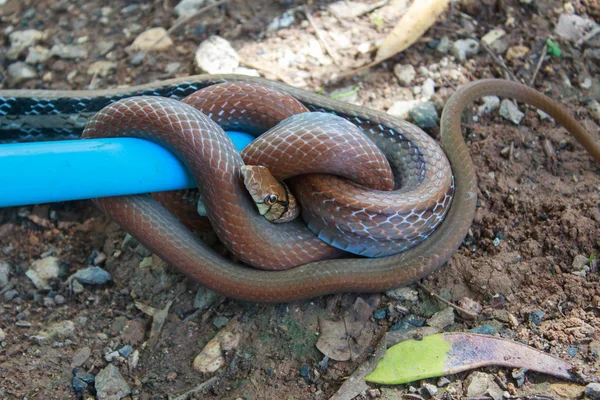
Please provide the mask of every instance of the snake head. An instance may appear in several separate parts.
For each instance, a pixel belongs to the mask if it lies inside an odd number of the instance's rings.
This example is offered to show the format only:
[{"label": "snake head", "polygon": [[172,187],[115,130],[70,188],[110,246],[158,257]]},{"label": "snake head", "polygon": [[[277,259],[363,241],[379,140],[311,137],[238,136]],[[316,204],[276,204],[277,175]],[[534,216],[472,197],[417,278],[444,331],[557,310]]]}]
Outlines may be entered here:
[{"label": "snake head", "polygon": [[277,181],[266,167],[262,166],[242,166],[241,171],[244,179],[244,183],[259,211],[268,221],[276,223],[288,222],[296,218],[299,214],[299,209],[298,204],[295,198],[289,191],[286,185],[282,182]]}]

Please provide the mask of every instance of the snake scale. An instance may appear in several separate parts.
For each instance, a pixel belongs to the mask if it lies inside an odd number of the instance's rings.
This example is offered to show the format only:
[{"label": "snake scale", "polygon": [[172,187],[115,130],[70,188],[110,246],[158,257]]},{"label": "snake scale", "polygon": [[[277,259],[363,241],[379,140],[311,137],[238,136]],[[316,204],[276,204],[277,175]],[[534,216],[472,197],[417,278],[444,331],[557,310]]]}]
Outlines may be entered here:
[{"label": "snake scale", "polygon": [[[448,158],[454,181],[454,196],[443,221],[419,243],[397,254],[378,258],[344,258],[310,262],[284,271],[262,271],[225,259],[210,249],[194,236],[172,215],[149,196],[143,195],[96,199],[96,203],[127,231],[166,261],[196,281],[227,296],[250,301],[275,302],[299,300],[336,292],[377,292],[404,285],[428,275],[446,262],[458,248],[468,231],[474,217],[477,195],[476,178],[471,158],[462,136],[460,123],[462,111],[475,99],[488,95],[513,98],[540,108],[562,125],[600,162],[600,147],[581,125],[557,103],[538,92],[517,83],[501,80],[481,80],[463,86],[448,100],[441,117],[441,145]],[[393,135],[405,142],[401,155],[413,165],[393,172],[395,177],[417,186],[433,163],[424,156],[427,146],[417,146],[413,138],[414,126],[383,113],[347,104],[282,84],[252,77],[229,75],[202,75],[129,88],[93,91],[50,91],[30,90],[0,91],[0,140],[6,141],[77,137],[93,115],[111,103],[126,104],[125,119],[147,113],[167,115],[163,108],[180,101],[145,98],[119,101],[136,96],[158,96],[181,99],[200,89],[224,82],[256,83],[275,88],[295,98],[310,110],[334,114],[353,123],[376,143],[379,137]],[[231,235],[234,240],[258,240],[261,244],[243,243],[242,247],[266,247],[263,240],[268,239],[275,252],[282,242],[287,242],[287,256],[295,257],[294,252],[309,253],[302,245],[302,239],[294,243],[289,240],[300,223],[284,224],[288,233],[280,236],[277,230],[254,231],[257,225],[246,225],[250,219],[243,219],[238,223],[231,223],[226,229],[248,229],[251,234]],[[115,130],[107,133],[108,126],[91,122],[86,136],[120,134]],[[249,211],[253,204],[242,201],[236,188],[225,202],[237,203],[240,210]],[[212,162],[185,159],[185,163],[201,170]],[[220,167],[234,162],[226,156],[213,153]],[[231,214],[228,210],[216,210],[219,217]],[[232,169],[230,179],[240,181]],[[176,141],[166,146],[172,149],[177,148]],[[407,171],[421,171],[417,175]],[[159,104],[153,110],[152,102]],[[275,258],[283,255],[272,253]]]}]

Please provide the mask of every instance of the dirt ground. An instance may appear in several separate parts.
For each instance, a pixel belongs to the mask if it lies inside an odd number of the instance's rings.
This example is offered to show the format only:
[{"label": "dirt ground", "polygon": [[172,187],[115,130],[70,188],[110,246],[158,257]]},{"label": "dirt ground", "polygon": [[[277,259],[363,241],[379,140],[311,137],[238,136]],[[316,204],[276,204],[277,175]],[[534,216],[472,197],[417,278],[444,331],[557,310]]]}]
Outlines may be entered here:
[{"label": "dirt ground", "polygon": [[[192,398],[221,399],[328,399],[368,356],[384,333],[407,316],[426,319],[446,306],[418,287],[419,302],[395,300],[385,295],[335,295],[289,304],[257,305],[219,297],[198,313],[193,303],[200,286],[138,248],[122,246],[126,233],[108,220],[88,201],[0,209],[0,259],[10,264],[9,284],[0,290],[0,326],[7,337],[0,339],[0,398],[43,399],[94,398],[93,386],[77,395],[73,388],[73,368],[87,347],[90,353],[79,366],[94,376],[109,364],[105,355],[128,344],[140,355],[136,366],[125,356],[112,361],[130,386],[133,398],[150,399],[174,398],[205,384]],[[435,77],[436,102],[442,102],[457,86],[471,80],[512,75],[533,86],[566,106],[596,138],[600,129],[586,106],[593,100],[600,100],[600,62],[583,54],[585,49],[599,49],[599,38],[580,48],[557,38],[553,29],[566,4],[557,0],[457,2],[419,42],[405,52],[353,78],[335,82],[336,75],[371,61],[373,48],[392,29],[400,14],[378,8],[347,21],[329,13],[330,2],[314,0],[310,10],[316,27],[324,31],[338,57],[337,64],[323,48],[303,13],[297,11],[292,25],[276,30],[266,29],[271,21],[305,2],[233,0],[190,21],[171,34],[174,44],[165,50],[146,53],[141,64],[129,47],[137,35],[152,27],[170,27],[176,22],[175,1],[113,1],[0,1],[2,88],[7,88],[9,35],[12,30],[36,29],[46,33],[38,45],[82,44],[89,50],[86,58],[70,59],[54,57],[36,65],[37,77],[18,84],[20,88],[77,89],[118,87],[195,74],[194,53],[200,43],[213,34],[229,40],[244,66],[257,69],[264,77],[283,80],[308,90],[327,94],[359,90],[349,101],[386,112],[397,100],[411,99],[413,86],[423,85],[429,71],[452,69],[458,73]],[[450,302],[469,297],[484,305],[481,321],[456,320],[445,330],[462,331],[490,324],[498,334],[571,361],[591,377],[600,378],[600,285],[596,259],[600,253],[600,168],[578,142],[552,121],[540,118],[535,109],[521,106],[526,115],[518,127],[499,116],[497,111],[474,120],[475,105],[464,130],[477,172],[479,204],[471,232],[449,263],[421,283]],[[350,361],[327,360],[315,346],[320,334],[319,319],[339,320],[359,296],[376,310],[387,310],[386,318],[369,320],[372,332],[362,354]],[[527,46],[527,56],[499,63],[484,50],[462,62],[434,48],[445,35],[451,40],[478,37],[499,26],[505,30],[508,46]],[[215,373],[200,374],[191,363],[222,325],[235,322],[240,336],[239,346],[225,354],[225,366]],[[528,373],[524,385],[515,389],[518,396],[546,395],[555,398],[579,398],[583,386],[568,384],[544,375]],[[47,290],[39,290],[25,274],[35,261],[50,256],[59,258],[60,271]],[[89,265],[100,265],[113,276],[105,285],[84,285],[81,293],[71,293],[67,277]],[[373,390],[357,395],[361,399],[377,397],[387,399],[428,397],[407,385],[385,387],[370,385]],[[54,323],[67,320],[75,324],[73,333],[41,343],[34,337]],[[151,337],[153,318],[135,305],[140,303],[161,310],[171,303],[165,323],[157,337]],[[440,387],[436,398],[464,398],[467,372],[449,376],[457,391]],[[575,13],[600,22],[600,7],[595,0],[570,1]],[[393,73],[395,64],[413,64],[418,75],[408,88],[401,86]],[[547,58],[536,75],[535,67],[548,37],[561,45],[562,56]],[[115,62],[115,69],[105,77],[88,73],[89,66],[100,59]],[[574,260],[587,260],[588,269],[582,274],[572,274]],[[483,372],[510,378],[511,370],[487,368]],[[532,313],[542,311],[542,323],[533,322]],[[585,76],[593,79],[590,86],[580,84]],[[436,138],[438,127],[427,131]]]}]

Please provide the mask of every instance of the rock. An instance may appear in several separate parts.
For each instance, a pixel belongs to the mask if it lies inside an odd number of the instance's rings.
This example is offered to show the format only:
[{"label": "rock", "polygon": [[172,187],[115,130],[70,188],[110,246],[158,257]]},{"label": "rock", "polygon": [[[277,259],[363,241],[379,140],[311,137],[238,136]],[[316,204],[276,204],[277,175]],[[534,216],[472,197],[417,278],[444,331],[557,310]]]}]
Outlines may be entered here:
[{"label": "rock", "polygon": [[428,397],[432,397],[436,395],[438,392],[438,388],[434,385],[427,383],[423,383],[422,386]]},{"label": "rock", "polygon": [[53,256],[43,258],[34,262],[30,268],[26,273],[26,275],[34,284],[39,289],[50,290],[51,288],[48,282],[49,280],[58,278],[60,270],[59,259]]},{"label": "rock", "polygon": [[5,292],[3,295],[4,298],[7,302],[12,300],[15,298],[19,297],[19,293],[15,290],[13,289]]},{"label": "rock", "polygon": [[572,274],[580,276],[586,276],[589,271],[589,265],[590,259],[584,255],[579,254],[574,257],[571,267],[567,270]]},{"label": "rock", "polygon": [[418,126],[423,129],[434,128],[437,124],[438,118],[438,114],[433,101],[428,101],[418,105],[409,111],[409,116],[412,121]]},{"label": "rock", "polygon": [[402,65],[397,63],[394,67],[394,73],[400,84],[404,86],[410,86],[416,75],[416,70],[412,65],[408,64]]},{"label": "rock", "polygon": [[153,257],[144,257],[140,262],[138,268],[141,269],[151,269],[154,263],[153,262]]},{"label": "rock", "polygon": [[171,75],[177,72],[181,67],[181,63],[177,62],[171,62],[166,65],[165,72],[167,75]]},{"label": "rock", "polygon": [[128,362],[129,367],[132,371],[134,369],[138,366],[139,360],[139,351],[137,350],[135,350],[131,355]]},{"label": "rock", "polygon": [[91,355],[91,350],[88,346],[81,348],[73,357],[71,363],[71,367],[80,367],[88,360]]},{"label": "rock", "polygon": [[9,40],[11,45],[6,54],[7,58],[11,60],[16,60],[26,49],[36,45],[38,42],[44,38],[44,34],[38,30],[28,29],[30,30],[16,31],[12,32],[9,36]]},{"label": "rock", "polygon": [[22,82],[30,79],[37,78],[37,74],[36,70],[26,63],[21,61],[10,64],[7,69],[8,75],[8,81],[11,86],[15,86]]},{"label": "rock", "polygon": [[489,46],[490,46],[499,39],[505,36],[506,32],[502,29],[501,28],[497,28],[490,31],[484,35],[481,39],[482,42]]},{"label": "rock", "polygon": [[120,355],[118,351],[111,351],[113,352],[109,352],[104,355],[104,359],[108,362],[112,362],[113,361],[117,358],[121,356]]},{"label": "rock", "polygon": [[530,312],[528,316],[530,322],[537,326],[541,325],[545,312],[540,310]]},{"label": "rock", "polygon": [[126,345],[119,349],[118,352],[122,357],[127,358],[130,356],[133,351],[133,349],[131,345]]},{"label": "rock", "polygon": [[465,382],[467,386],[466,395],[468,397],[483,397],[487,395],[491,397],[495,400],[503,400],[503,391],[494,380],[494,376],[480,372],[473,372],[468,377]]},{"label": "rock", "polygon": [[443,36],[445,37],[442,37],[438,44],[435,50],[443,54],[447,54],[449,51],[451,43],[449,37],[447,36]]},{"label": "rock", "polygon": [[460,61],[464,61],[471,55],[477,54],[480,48],[479,42],[474,39],[462,39],[454,42],[450,50],[452,54]]},{"label": "rock", "polygon": [[3,328],[0,328],[0,343],[5,341],[6,337],[7,337],[6,333],[1,329]]},{"label": "rock", "polygon": [[377,309],[373,314],[373,318],[376,320],[385,320],[387,317],[387,313],[386,309]]},{"label": "rock", "polygon": [[178,17],[184,17],[197,12],[205,5],[206,0],[182,0],[173,8]]},{"label": "rock", "polygon": [[577,15],[561,14],[555,29],[555,33],[564,39],[574,42],[577,42],[581,40],[594,29],[599,29],[599,25],[591,19],[584,18]]},{"label": "rock", "polygon": [[204,287],[200,287],[197,292],[194,301],[193,307],[198,310],[204,310],[208,308],[217,299],[218,295],[214,292]]},{"label": "rock", "polygon": [[106,77],[111,74],[116,70],[117,66],[117,62],[103,61],[97,61],[90,65],[87,71],[88,75],[96,75],[102,77]]},{"label": "rock", "polygon": [[296,9],[291,9],[286,11],[280,16],[275,18],[271,21],[267,27],[267,31],[271,31],[270,32],[290,27],[294,23],[295,19]]},{"label": "rock", "polygon": [[88,384],[79,378],[75,377],[74,376],[71,383],[72,387],[72,388],[75,393],[80,393],[86,391],[88,388]]},{"label": "rock", "polygon": [[438,387],[443,387],[449,385],[451,382],[448,378],[444,377],[442,377],[438,379],[437,384]]},{"label": "rock", "polygon": [[421,87],[421,98],[427,100],[429,100],[435,93],[435,83],[433,79],[429,78],[427,78]]},{"label": "rock", "polygon": [[53,299],[56,305],[61,305],[65,303],[66,301],[65,297],[59,294],[57,294]]},{"label": "rock", "polygon": [[72,337],[75,332],[75,325],[72,321],[68,320],[64,320],[51,325],[47,328],[41,331],[36,335],[30,337],[38,344],[43,344],[47,343],[56,337],[61,338],[68,338]]},{"label": "rock", "polygon": [[79,270],[70,276],[67,280],[71,286],[74,280],[80,283],[94,285],[101,285],[106,283],[112,280],[112,276],[108,272],[97,266],[92,266],[94,267],[89,267]]},{"label": "rock", "polygon": [[56,56],[63,59],[83,59],[88,57],[88,51],[86,47],[82,45],[73,45],[57,44],[52,47],[50,51],[52,56]]},{"label": "rock", "polygon": [[229,321],[229,318],[222,316],[217,316],[212,321],[214,326],[220,329],[221,328],[226,325]]},{"label": "rock", "polygon": [[211,36],[201,43],[198,48],[195,55],[195,60],[196,66],[200,71],[212,74],[225,73],[232,73],[239,65],[239,57],[228,41],[218,36]]},{"label": "rock", "polygon": [[71,285],[71,289],[74,294],[79,294],[83,292],[84,291],[84,287],[76,280],[74,281],[73,281]]},{"label": "rock", "polygon": [[138,36],[131,45],[131,50],[147,52],[152,51],[161,51],[165,50],[173,45],[173,42],[165,29],[161,27],[157,27],[145,31]]},{"label": "rock", "polygon": [[100,371],[95,378],[95,385],[97,393],[97,398],[101,400],[119,400],[127,396],[131,393],[131,389],[121,374],[118,368],[111,364]]},{"label": "rock", "polygon": [[115,46],[115,42],[101,40],[96,43],[96,50],[98,51],[99,55],[103,56],[110,52],[114,47]]},{"label": "rock", "polygon": [[130,57],[129,62],[133,65],[141,65],[143,62],[146,56],[146,53],[144,52],[137,52]]},{"label": "rock", "polygon": [[43,302],[45,307],[50,308],[54,307],[55,305],[54,299],[49,297],[44,297]]},{"label": "rock", "polygon": [[600,383],[589,383],[585,388],[585,395],[589,398],[593,400],[600,400]]},{"label": "rock", "polygon": [[10,263],[8,261],[4,260],[0,260],[0,290],[8,284],[11,271],[12,267]]},{"label": "rock", "polygon": [[387,111],[387,113],[398,118],[405,120],[409,118],[409,112],[417,106],[423,103],[419,100],[402,100],[394,103]]},{"label": "rock", "polygon": [[450,325],[454,324],[455,320],[454,315],[454,310],[452,307],[448,307],[440,311],[435,314],[427,321],[428,325],[437,328],[442,329]]},{"label": "rock", "polygon": [[463,319],[472,320],[476,319],[476,316],[482,312],[482,305],[474,300],[468,297],[464,297],[459,300],[458,305],[461,309],[468,311],[471,314],[468,314],[459,309],[457,312]]},{"label": "rock", "polygon": [[209,373],[214,372],[221,368],[226,363],[222,352],[234,350],[239,346],[240,337],[238,333],[232,331],[226,327],[221,329],[214,338],[210,340],[193,362],[193,366],[195,370],[201,373]]},{"label": "rock", "polygon": [[495,96],[483,96],[482,100],[484,104],[478,107],[477,114],[478,115],[480,116],[485,113],[487,114],[491,113],[495,109],[499,108],[500,104],[500,98]]},{"label": "rock", "polygon": [[508,99],[504,99],[501,103],[499,112],[501,116],[517,125],[519,125],[521,121],[525,114],[521,112],[515,104],[515,103]]},{"label": "rock", "polygon": [[28,53],[25,61],[27,64],[34,65],[43,63],[48,60],[51,56],[50,50],[41,46],[33,46],[28,49]]},{"label": "rock", "polygon": [[519,45],[520,46],[515,46],[508,48],[508,49],[505,56],[507,60],[511,60],[520,59],[524,58],[529,52],[529,48],[525,46]]},{"label": "rock", "polygon": [[597,100],[592,100],[588,103],[587,107],[590,112],[592,117],[599,123],[600,123],[600,104]]},{"label": "rock", "polygon": [[386,296],[392,299],[399,301],[407,301],[415,303],[419,301],[418,291],[413,289],[409,287],[402,287],[390,290],[385,292]]}]

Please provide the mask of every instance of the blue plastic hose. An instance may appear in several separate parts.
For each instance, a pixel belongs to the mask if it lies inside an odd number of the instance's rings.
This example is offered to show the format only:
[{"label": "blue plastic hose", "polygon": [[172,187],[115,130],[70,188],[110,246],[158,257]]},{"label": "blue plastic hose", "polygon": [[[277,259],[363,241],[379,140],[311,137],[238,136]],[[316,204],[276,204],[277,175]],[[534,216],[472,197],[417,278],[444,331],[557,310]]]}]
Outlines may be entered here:
[{"label": "blue plastic hose", "polygon": [[[98,139],[9,144],[0,145],[0,207],[16,206],[102,197],[191,188],[196,187],[194,180],[180,161],[168,151],[156,144],[141,139],[122,138],[118,139]],[[254,139],[251,135],[240,132],[227,132],[239,151]]]}]

